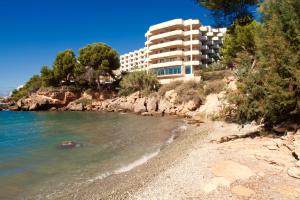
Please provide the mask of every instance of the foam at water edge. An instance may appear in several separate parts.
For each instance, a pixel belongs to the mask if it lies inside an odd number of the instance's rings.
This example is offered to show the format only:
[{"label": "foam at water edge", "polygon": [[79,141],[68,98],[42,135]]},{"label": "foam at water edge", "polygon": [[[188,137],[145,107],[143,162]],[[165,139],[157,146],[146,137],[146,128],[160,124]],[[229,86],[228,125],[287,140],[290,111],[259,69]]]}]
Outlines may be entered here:
[{"label": "foam at water edge", "polygon": [[131,170],[138,166],[139,166],[145,163],[149,160],[158,155],[160,151],[161,150],[158,150],[152,153],[148,154],[147,154],[140,158],[141,159],[136,160],[128,165],[121,167],[113,172],[115,173],[113,174],[118,174],[130,171]]},{"label": "foam at water edge", "polygon": [[127,172],[145,163],[149,160],[158,155],[160,151],[161,150],[158,150],[152,153],[146,154],[142,157],[138,159],[127,165],[121,167],[112,172],[113,173],[107,172],[93,178],[88,180],[88,182],[93,182],[97,180],[101,180],[115,174],[119,174],[122,173]]},{"label": "foam at water edge", "polygon": [[[146,154],[140,158],[127,165],[124,166],[117,169],[111,173],[109,172],[104,173],[89,180],[87,181],[92,182],[93,182],[97,180],[101,180],[115,174],[119,174],[122,173],[127,172],[145,163],[149,160],[153,158],[159,154],[161,148],[162,150],[165,146],[164,144],[162,147],[154,152]],[[183,125],[173,130],[172,133],[171,137],[166,141],[166,145],[168,145],[172,143],[178,136],[181,133],[187,130],[187,126]]]}]

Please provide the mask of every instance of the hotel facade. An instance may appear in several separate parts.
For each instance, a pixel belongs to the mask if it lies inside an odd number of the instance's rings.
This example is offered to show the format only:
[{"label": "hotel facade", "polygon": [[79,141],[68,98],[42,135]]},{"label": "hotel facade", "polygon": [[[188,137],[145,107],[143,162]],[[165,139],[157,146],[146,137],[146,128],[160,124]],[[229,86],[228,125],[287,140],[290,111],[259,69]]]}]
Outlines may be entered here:
[{"label": "hotel facade", "polygon": [[209,26],[202,26],[199,20],[195,19],[190,19],[186,20],[180,19],[176,19],[151,26],[145,35],[146,38],[145,47],[140,49],[120,56],[121,65],[120,70],[122,72],[129,72],[137,70],[151,70],[156,73],[161,83],[167,83],[174,79],[178,79],[187,80],[200,78],[199,74],[199,70],[220,59],[220,55],[219,50],[223,43],[224,35],[226,32],[226,28],[213,28]]}]

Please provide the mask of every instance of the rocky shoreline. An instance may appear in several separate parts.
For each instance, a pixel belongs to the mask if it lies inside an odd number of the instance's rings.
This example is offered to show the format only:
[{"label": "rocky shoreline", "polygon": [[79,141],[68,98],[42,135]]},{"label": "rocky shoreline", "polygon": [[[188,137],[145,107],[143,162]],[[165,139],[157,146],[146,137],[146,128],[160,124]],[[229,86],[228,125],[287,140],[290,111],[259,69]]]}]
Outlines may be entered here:
[{"label": "rocky shoreline", "polygon": [[207,96],[207,101],[203,102],[198,98],[195,98],[186,102],[179,102],[179,95],[173,90],[167,91],[162,97],[156,93],[147,97],[143,96],[141,92],[136,92],[126,97],[124,96],[118,96],[115,94],[110,92],[102,93],[74,91],[61,88],[53,91],[45,90],[40,90],[26,98],[21,99],[9,107],[10,110],[15,111],[94,111],[117,112],[131,112],[145,116],[164,116],[165,114],[198,119],[206,119],[216,117],[223,107],[222,99],[224,95],[224,91],[219,94],[212,94]]}]

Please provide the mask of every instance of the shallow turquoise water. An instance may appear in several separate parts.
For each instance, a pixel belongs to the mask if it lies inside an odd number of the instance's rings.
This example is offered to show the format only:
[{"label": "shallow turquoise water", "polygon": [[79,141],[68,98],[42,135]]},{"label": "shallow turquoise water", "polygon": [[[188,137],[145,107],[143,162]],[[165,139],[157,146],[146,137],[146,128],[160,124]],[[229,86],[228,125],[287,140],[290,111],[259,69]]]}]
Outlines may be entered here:
[{"label": "shallow turquoise water", "polygon": [[[0,112],[0,199],[18,199],[22,198],[47,199],[55,194],[71,190],[90,180],[103,177],[116,171],[122,172],[128,170],[136,160],[146,155],[150,155],[157,151],[172,136],[172,130],[182,125],[182,121],[172,118],[166,117],[162,118],[148,117],[143,117],[131,114],[87,112]],[[79,148],[67,149],[61,149],[56,146],[66,140],[71,140],[82,144],[83,146]]]}]

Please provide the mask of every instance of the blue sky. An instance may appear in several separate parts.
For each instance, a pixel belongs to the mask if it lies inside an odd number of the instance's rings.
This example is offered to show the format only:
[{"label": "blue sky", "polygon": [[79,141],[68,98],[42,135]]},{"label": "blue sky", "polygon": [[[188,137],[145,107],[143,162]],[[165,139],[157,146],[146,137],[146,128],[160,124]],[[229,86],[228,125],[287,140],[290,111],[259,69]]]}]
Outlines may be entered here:
[{"label": "blue sky", "polygon": [[204,25],[210,25],[214,23],[209,15],[209,11],[195,4],[193,0],[153,0],[149,1],[133,0],[21,0],[0,0],[0,96],[10,90],[24,83],[33,75],[39,73],[41,66],[45,65],[52,66],[52,64],[57,52],[70,48],[77,54],[78,50],[88,44],[96,42],[103,42],[108,44],[117,50],[121,54],[139,48],[143,47],[145,41],[144,34],[150,25],[177,18],[199,18]]}]

